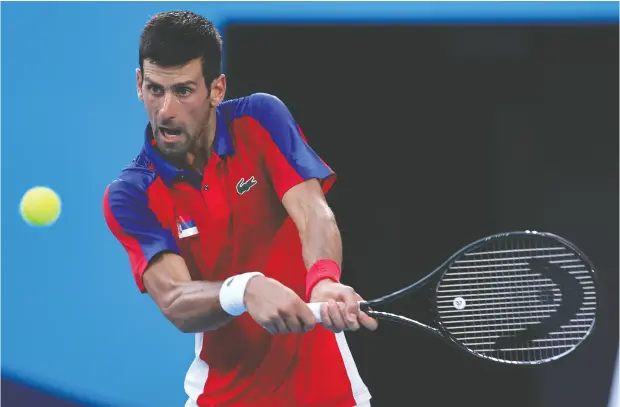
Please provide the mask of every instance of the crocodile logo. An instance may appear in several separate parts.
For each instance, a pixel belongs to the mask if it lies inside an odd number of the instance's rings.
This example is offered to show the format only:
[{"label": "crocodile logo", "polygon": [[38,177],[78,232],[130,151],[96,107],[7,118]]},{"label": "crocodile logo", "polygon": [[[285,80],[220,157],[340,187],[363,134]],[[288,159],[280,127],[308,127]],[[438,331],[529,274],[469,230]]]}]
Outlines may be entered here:
[{"label": "crocodile logo", "polygon": [[253,187],[257,184],[257,182],[254,176],[251,176],[247,181],[243,178],[240,179],[236,185],[236,190],[238,194],[242,195],[247,192]]}]

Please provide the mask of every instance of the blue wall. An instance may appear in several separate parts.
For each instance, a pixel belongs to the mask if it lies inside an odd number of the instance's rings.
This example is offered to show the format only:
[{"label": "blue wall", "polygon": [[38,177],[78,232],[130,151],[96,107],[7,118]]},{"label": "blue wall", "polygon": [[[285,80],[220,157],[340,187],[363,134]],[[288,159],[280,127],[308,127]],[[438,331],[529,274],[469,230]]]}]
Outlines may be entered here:
[{"label": "blue wall", "polygon": [[[182,380],[193,357],[193,337],[179,333],[161,316],[150,299],[137,293],[124,251],[108,231],[102,216],[101,201],[104,188],[139,151],[145,117],[134,88],[138,38],[143,24],[156,12],[182,8],[196,11],[213,20],[221,29],[227,21],[258,21],[417,22],[618,21],[618,3],[541,3],[537,4],[457,3],[298,3],[26,3],[3,3],[2,8],[2,364],[3,374],[48,386],[62,392],[118,405],[144,407],[184,405]],[[34,185],[48,185],[63,197],[63,215],[53,227],[37,229],[26,226],[17,211],[21,194]]]}]

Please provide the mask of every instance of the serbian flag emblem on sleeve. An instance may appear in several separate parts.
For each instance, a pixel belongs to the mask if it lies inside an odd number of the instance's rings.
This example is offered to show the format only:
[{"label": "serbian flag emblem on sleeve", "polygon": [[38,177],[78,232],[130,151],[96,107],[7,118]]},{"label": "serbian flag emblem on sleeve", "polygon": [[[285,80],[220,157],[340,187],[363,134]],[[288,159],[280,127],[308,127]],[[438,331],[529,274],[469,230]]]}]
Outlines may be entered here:
[{"label": "serbian flag emblem on sleeve", "polygon": [[193,236],[199,233],[198,229],[194,221],[188,217],[180,216],[177,223],[178,228],[179,238],[181,239]]}]

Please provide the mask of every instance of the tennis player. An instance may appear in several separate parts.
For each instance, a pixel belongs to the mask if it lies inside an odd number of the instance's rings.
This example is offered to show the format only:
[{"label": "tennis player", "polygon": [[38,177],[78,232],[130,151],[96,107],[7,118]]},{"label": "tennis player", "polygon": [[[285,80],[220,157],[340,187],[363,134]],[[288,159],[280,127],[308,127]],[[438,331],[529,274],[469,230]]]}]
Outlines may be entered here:
[{"label": "tennis player", "polygon": [[[144,103],[149,120],[144,133],[144,146],[137,157],[105,191],[103,204],[106,223],[127,252],[138,290],[151,296],[166,317],[182,332],[196,334],[195,358],[186,375],[185,389],[189,399],[185,407],[338,407],[369,406],[370,393],[360,377],[342,331],[377,328],[377,322],[359,310],[356,302],[362,298],[350,287],[340,283],[342,252],[341,237],[333,214],[323,195],[335,182],[335,174],[311,148],[284,103],[272,95],[261,94],[225,101],[226,77],[220,73],[222,40],[211,22],[192,12],[177,11],[157,14],[146,25],[140,37],[139,64],[136,74],[138,98]],[[306,302],[326,301],[321,310],[322,325],[317,323]]]}]

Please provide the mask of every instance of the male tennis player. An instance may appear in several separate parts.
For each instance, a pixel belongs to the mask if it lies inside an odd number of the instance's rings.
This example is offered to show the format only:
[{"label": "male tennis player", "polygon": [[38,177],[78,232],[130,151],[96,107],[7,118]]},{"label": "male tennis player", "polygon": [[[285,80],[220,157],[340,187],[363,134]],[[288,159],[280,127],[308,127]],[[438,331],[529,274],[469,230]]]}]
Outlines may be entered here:
[{"label": "male tennis player", "polygon": [[[339,283],[342,252],[340,232],[324,195],[334,181],[334,173],[311,148],[285,105],[273,95],[259,94],[224,102],[226,79],[220,72],[222,40],[211,22],[191,12],[169,12],[153,16],[142,32],[139,48],[139,68],[136,73],[138,98],[144,103],[149,119],[141,153],[104,192],[104,214],[110,229],[126,250],[139,291],[150,294],[165,316],[182,332],[196,333],[196,357],[186,376],[187,407],[243,406],[288,407],[338,407],[369,406],[370,395],[357,370],[342,330],[377,329],[377,322],[358,310],[359,295],[350,287]],[[321,308],[322,325],[318,325],[306,302],[328,302]]]}]

